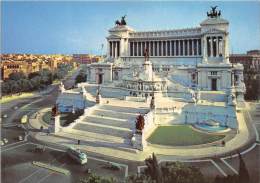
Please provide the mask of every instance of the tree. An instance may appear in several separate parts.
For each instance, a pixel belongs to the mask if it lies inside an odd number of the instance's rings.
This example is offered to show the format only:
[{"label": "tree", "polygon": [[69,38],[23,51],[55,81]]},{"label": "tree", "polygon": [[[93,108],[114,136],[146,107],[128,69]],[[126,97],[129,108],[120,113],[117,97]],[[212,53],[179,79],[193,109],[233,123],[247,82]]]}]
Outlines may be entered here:
[{"label": "tree", "polygon": [[1,90],[2,94],[1,92],[2,95],[5,94],[3,95],[8,94],[10,93],[10,86],[8,82],[2,82],[1,85]]},{"label": "tree", "polygon": [[31,82],[33,89],[39,89],[40,87],[41,81],[41,77],[39,76],[37,76],[33,78],[32,77]]},{"label": "tree", "polygon": [[38,72],[33,72],[29,74],[28,77],[30,79],[31,79],[37,76],[40,76],[40,73]]},{"label": "tree", "polygon": [[78,83],[85,82],[86,80],[86,74],[81,72],[76,76],[75,81],[76,85]]},{"label": "tree", "polygon": [[189,182],[196,183],[205,183],[204,177],[198,168],[192,166],[188,166],[182,163],[178,162],[167,162],[166,164],[162,166],[162,172],[164,179],[164,183],[191,183]]},{"label": "tree", "polygon": [[14,72],[10,74],[9,75],[9,80],[12,80],[17,81],[21,79],[25,79],[26,77],[24,73],[22,72]]},{"label": "tree", "polygon": [[11,95],[12,94],[16,93],[20,91],[20,88],[17,82],[18,81],[10,80],[8,81],[7,81],[9,85],[10,91]]},{"label": "tree", "polygon": [[86,178],[81,179],[80,182],[81,183],[118,183],[118,181],[114,178],[113,177],[107,178],[99,176],[94,174],[90,174],[90,176]]},{"label": "tree", "polygon": [[147,165],[147,169],[146,170],[148,174],[152,179],[156,181],[156,183],[161,183],[163,182],[162,177],[162,173],[161,168],[158,163],[157,159],[154,153],[153,152],[152,157],[145,159],[145,164]]},{"label": "tree", "polygon": [[127,183],[152,183],[156,181],[154,180],[152,180],[150,176],[145,175],[145,174],[142,173],[138,175],[139,174],[137,174],[129,176],[126,180]]}]

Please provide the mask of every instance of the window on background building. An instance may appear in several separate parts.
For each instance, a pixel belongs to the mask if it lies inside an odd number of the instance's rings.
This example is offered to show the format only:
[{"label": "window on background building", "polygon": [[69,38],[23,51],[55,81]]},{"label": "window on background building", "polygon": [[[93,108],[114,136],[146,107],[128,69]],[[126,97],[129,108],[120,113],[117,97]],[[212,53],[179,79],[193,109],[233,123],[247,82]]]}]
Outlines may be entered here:
[{"label": "window on background building", "polygon": [[238,75],[235,74],[234,77],[235,82],[238,82],[238,77],[239,79]]},{"label": "window on background building", "polygon": [[217,75],[217,71],[211,71],[211,75]]}]

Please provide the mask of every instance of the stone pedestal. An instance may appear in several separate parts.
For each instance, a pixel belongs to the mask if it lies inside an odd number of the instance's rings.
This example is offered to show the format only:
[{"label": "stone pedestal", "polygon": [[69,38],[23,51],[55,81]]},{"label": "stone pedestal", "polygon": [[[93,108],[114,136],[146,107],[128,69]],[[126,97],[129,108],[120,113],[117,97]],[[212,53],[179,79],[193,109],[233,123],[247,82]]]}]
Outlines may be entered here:
[{"label": "stone pedestal", "polygon": [[227,93],[228,97],[227,98],[227,104],[230,106],[236,106],[236,101],[235,92],[233,88],[232,88],[230,89],[229,89]]},{"label": "stone pedestal", "polygon": [[54,134],[60,131],[61,130],[60,121],[60,115],[55,115],[57,116],[52,117],[50,126],[49,127],[49,131],[50,133],[54,133]]},{"label": "stone pedestal", "polygon": [[97,94],[96,99],[96,103],[99,104],[101,103],[102,98],[100,94]]},{"label": "stone pedestal", "polygon": [[131,140],[133,147],[133,148],[137,149],[141,151],[145,151],[144,150],[147,145],[147,143],[143,135],[144,134],[135,133],[132,138]]}]

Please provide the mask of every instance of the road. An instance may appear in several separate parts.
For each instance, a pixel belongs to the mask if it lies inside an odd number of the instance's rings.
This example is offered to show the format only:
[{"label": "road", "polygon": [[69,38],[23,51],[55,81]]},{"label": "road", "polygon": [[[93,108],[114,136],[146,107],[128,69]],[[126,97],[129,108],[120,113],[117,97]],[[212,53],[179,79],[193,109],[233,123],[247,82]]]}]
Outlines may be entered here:
[{"label": "road", "polygon": [[[74,163],[64,154],[64,149],[48,145],[47,151],[40,156],[32,151],[35,146],[38,142],[30,138],[23,142],[18,142],[18,135],[25,135],[25,130],[17,127],[3,127],[7,125],[18,124],[22,115],[34,112],[42,108],[51,107],[54,105],[58,95],[58,85],[53,85],[50,93],[32,98],[16,100],[2,105],[2,114],[7,114],[8,118],[2,120],[1,130],[2,128],[1,138],[8,138],[9,142],[1,149],[2,163],[2,178],[3,182],[14,182],[20,182],[47,182],[76,182],[82,177],[86,176],[86,169],[88,168],[92,169],[95,173],[102,172],[102,175],[109,176],[114,176],[120,179],[127,175],[135,173],[144,169],[144,162],[131,162],[115,158],[107,157],[101,157],[94,154],[88,153],[91,163],[88,163],[88,166],[81,166]],[[239,170],[239,160],[235,153],[225,157],[215,157],[206,159],[185,161],[184,163],[190,165],[199,167],[206,179],[212,181],[217,175],[222,176],[237,174]],[[260,179],[260,166],[260,147],[259,141],[242,150],[242,155],[250,174],[253,183],[259,183]],[[49,163],[72,171],[70,176],[66,176],[55,173],[48,170],[35,167],[30,163],[35,160]],[[249,119],[255,126],[255,131],[260,133],[260,103],[250,103],[252,109],[249,113]],[[106,164],[107,161],[113,162],[121,164],[123,168],[122,171],[114,172],[103,168]],[[78,69],[71,77],[64,80],[64,84],[66,88],[70,88],[74,83],[74,79],[78,71]],[[14,110],[14,106],[18,106],[18,109]],[[8,179],[11,174],[13,179]]]}]

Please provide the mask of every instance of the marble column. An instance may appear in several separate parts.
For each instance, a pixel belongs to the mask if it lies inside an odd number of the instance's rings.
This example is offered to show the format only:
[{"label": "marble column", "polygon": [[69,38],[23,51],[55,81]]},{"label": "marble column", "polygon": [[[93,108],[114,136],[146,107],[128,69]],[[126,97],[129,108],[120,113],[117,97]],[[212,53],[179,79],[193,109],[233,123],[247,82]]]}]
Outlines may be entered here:
[{"label": "marble column", "polygon": [[143,56],[143,48],[144,50],[143,46],[143,42],[140,42],[141,46],[141,55],[139,56]]},{"label": "marble column", "polygon": [[196,51],[195,55],[199,55],[199,41],[200,40],[196,39]]},{"label": "marble column", "polygon": [[114,59],[114,41],[112,41],[112,56]]},{"label": "marble column", "polygon": [[180,57],[181,53],[181,49],[180,47],[181,43],[180,45],[180,40],[178,40],[178,54]]},{"label": "marble column", "polygon": [[213,37],[210,37],[210,56],[213,57]]},{"label": "marble column", "polygon": [[108,54],[110,58],[111,57],[110,48],[110,41],[107,41],[107,56]]},{"label": "marble column", "polygon": [[155,56],[155,41],[152,41],[153,49],[153,56]]},{"label": "marble column", "polygon": [[[208,49],[207,49],[209,45],[207,43],[207,38],[205,35],[203,38],[203,59],[204,63],[207,62],[207,57],[209,56],[208,53]],[[198,55],[199,53],[199,51],[197,50]]]},{"label": "marble column", "polygon": [[168,41],[165,41],[165,48],[166,46],[165,52],[165,56],[168,56]]},{"label": "marble column", "polygon": [[118,47],[117,42],[116,40],[115,45],[115,58],[117,58],[117,53],[118,55],[117,50],[117,45]]},{"label": "marble column", "polygon": [[172,40],[170,40],[170,56],[173,56],[172,49]]},{"label": "marble column", "polygon": [[216,57],[219,57],[219,40],[217,35],[216,40]]}]

